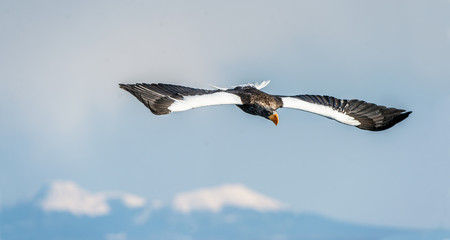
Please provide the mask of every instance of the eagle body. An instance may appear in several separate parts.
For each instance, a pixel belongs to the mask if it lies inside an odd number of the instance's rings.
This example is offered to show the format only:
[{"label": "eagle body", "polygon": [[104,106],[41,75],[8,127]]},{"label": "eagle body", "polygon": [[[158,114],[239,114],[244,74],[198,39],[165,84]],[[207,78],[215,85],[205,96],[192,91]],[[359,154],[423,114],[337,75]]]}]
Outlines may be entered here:
[{"label": "eagle body", "polygon": [[317,114],[337,121],[348,125],[355,126],[364,130],[379,131],[387,129],[408,117],[411,112],[395,108],[390,108],[359,100],[344,100],[329,96],[315,95],[299,95],[291,96],[271,95],[260,90],[267,85],[270,81],[264,81],[260,83],[247,84],[228,88],[221,88],[215,87],[217,90],[209,90],[193,88],[176,85],[159,83],[148,84],[144,83],[128,84],[120,84],[120,87],[132,94],[156,115],[168,114],[172,112],[184,111],[195,108],[206,106],[229,104],[237,105],[240,109],[247,113],[263,117],[272,121],[277,125],[279,120],[276,110],[280,108],[289,108],[301,110]]},{"label": "eagle body", "polygon": [[280,97],[268,94],[253,87],[245,86],[247,87],[237,87],[228,92],[238,95],[240,97],[243,104],[237,105],[240,109],[249,114],[262,116],[268,118],[273,115],[275,111],[283,105],[282,101]]}]

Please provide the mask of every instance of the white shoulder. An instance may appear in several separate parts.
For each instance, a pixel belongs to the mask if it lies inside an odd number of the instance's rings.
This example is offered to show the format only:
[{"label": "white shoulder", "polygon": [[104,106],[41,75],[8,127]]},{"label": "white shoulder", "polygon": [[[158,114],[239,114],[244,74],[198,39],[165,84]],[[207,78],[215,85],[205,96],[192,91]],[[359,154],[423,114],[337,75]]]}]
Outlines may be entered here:
[{"label": "white shoulder", "polygon": [[265,87],[270,83],[270,80],[266,80],[266,81],[259,82],[249,83],[241,85],[236,86],[236,87],[240,86],[243,87],[248,86],[252,86],[259,90],[260,90]]},{"label": "white shoulder", "polygon": [[270,80],[266,80],[266,81],[250,83],[234,86],[233,86],[229,88],[217,87],[218,86],[209,85],[212,87],[219,90],[225,90],[232,89],[238,87],[248,87],[246,86],[254,87],[259,90],[260,90],[265,87],[270,83]]}]

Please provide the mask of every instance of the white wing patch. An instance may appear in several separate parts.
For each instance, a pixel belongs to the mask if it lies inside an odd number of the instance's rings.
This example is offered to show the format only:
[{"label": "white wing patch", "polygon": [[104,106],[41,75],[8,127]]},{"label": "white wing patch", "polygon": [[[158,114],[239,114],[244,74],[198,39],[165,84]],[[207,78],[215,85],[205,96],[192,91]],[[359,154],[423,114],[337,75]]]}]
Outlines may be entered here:
[{"label": "white wing patch", "polygon": [[231,104],[236,104],[241,105],[242,103],[240,97],[234,94],[229,93],[225,92],[217,92],[212,94],[198,95],[188,96],[184,96],[182,100],[172,99],[175,101],[168,109],[173,112],[181,111],[185,111],[191,109],[206,106],[216,105]]},{"label": "white wing patch", "polygon": [[295,98],[291,97],[282,97],[283,107],[292,108],[310,112],[330,118],[334,119],[342,123],[354,126],[360,125],[361,123],[352,117],[344,113],[335,110],[331,107],[312,103]]},{"label": "white wing patch", "polygon": [[233,89],[237,87],[243,87],[250,86],[254,87],[259,90],[260,90],[265,87],[270,83],[270,80],[266,80],[268,81],[257,82],[244,84],[230,87],[231,88],[224,88],[211,85],[209,85],[213,88],[220,90],[224,90]]}]

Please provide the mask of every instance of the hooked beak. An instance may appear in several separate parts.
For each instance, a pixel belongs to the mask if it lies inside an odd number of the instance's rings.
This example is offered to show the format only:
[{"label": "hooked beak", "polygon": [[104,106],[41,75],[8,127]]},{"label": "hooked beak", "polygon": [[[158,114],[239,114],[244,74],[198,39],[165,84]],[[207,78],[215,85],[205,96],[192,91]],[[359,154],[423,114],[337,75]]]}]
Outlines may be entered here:
[{"label": "hooked beak", "polygon": [[269,119],[274,122],[275,125],[277,125],[279,121],[278,115],[279,114],[275,113],[274,114],[269,116]]}]

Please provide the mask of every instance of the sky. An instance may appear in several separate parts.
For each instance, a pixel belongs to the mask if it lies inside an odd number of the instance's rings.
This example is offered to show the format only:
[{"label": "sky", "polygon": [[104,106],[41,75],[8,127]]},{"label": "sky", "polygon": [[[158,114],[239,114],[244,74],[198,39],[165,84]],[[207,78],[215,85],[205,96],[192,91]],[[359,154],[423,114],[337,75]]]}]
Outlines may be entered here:
[{"label": "sky", "polygon": [[[109,190],[126,191],[151,200],[168,201],[181,192],[227,184],[241,184],[280,201],[294,211],[319,213],[334,218],[361,223],[410,228],[450,228],[450,111],[450,46],[450,1],[331,1],[113,1],[18,1],[2,0],[0,4],[0,77],[2,89],[0,96],[0,174],[1,206],[8,206],[30,198],[43,187],[55,180],[73,181],[94,192]],[[364,131],[315,115],[290,109],[279,109],[279,126],[265,119],[246,114],[234,106],[207,107],[161,116],[154,115],[132,96],[118,87],[119,83],[169,83],[208,89],[210,84],[223,87],[271,79],[264,91],[279,95],[318,94],[347,99],[359,99],[379,104],[413,111],[409,118],[391,129],[381,132]]]}]

